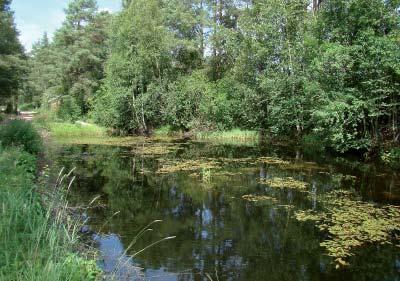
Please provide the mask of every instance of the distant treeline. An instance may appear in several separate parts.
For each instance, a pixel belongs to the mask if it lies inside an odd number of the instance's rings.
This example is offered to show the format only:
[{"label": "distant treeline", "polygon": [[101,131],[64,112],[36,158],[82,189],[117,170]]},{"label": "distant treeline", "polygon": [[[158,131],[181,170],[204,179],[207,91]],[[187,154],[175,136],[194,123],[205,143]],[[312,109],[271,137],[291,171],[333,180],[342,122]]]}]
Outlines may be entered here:
[{"label": "distant treeline", "polygon": [[[83,117],[87,117],[119,134],[147,133],[164,124],[182,130],[228,130],[234,128],[262,130],[269,136],[274,136],[313,140],[339,151],[364,150],[381,143],[399,143],[400,71],[400,0],[326,0],[322,1],[286,0],[124,0],[122,11],[112,14],[98,10],[96,0],[72,0],[66,10],[66,20],[51,42],[46,35],[34,47],[27,60],[27,66],[21,81],[19,91],[6,90],[7,95],[17,91],[24,102],[55,109],[58,118],[73,121]],[[2,11],[2,18],[10,12]]]}]

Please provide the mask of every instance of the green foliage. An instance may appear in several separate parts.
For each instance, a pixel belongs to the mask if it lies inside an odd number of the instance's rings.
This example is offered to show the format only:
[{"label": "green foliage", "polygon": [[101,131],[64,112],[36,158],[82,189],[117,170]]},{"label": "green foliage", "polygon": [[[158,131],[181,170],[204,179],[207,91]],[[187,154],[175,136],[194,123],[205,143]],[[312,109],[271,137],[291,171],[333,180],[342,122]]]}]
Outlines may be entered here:
[{"label": "green foliage", "polygon": [[66,21],[56,33],[53,43],[45,36],[34,46],[29,64],[31,70],[24,88],[24,102],[40,103],[47,108],[59,108],[58,118],[73,121],[87,114],[97,123],[111,129],[117,135],[148,134],[158,127],[166,125],[185,131],[221,131],[236,128],[243,130],[261,130],[271,137],[301,140],[305,135],[321,141],[321,145],[342,152],[353,150],[364,151],[384,141],[397,142],[400,134],[399,123],[400,54],[398,2],[376,0],[324,0],[312,12],[306,0],[272,1],[194,0],[137,0],[123,1],[123,10],[114,15],[98,12],[95,0],[73,0],[66,10]]},{"label": "green foliage", "polygon": [[0,79],[0,102],[7,103],[7,110],[11,113],[16,111],[15,99],[18,94],[18,90],[21,89],[21,84],[25,68],[24,67],[25,64],[23,54],[23,48],[18,39],[18,32],[15,25],[13,13],[10,9],[11,1],[1,1],[0,4]]},{"label": "green foliage", "polygon": [[200,131],[195,133],[195,138],[201,140],[209,140],[231,144],[240,143],[238,144],[249,143],[254,143],[254,144],[258,143],[259,138],[259,134],[257,131],[243,130],[237,129],[233,129],[228,131],[216,131],[208,132]]},{"label": "green foliage", "polygon": [[56,138],[70,138],[93,137],[106,137],[106,130],[96,125],[85,123],[77,123],[73,124],[69,123],[50,122],[47,126],[49,130],[52,137]]},{"label": "green foliage", "polygon": [[20,104],[18,105],[18,109],[21,111],[25,111],[34,110],[36,107],[37,106],[33,103],[23,103],[25,104]]},{"label": "green foliage", "polygon": [[381,158],[383,162],[397,168],[400,167],[400,148],[395,147],[381,153]]},{"label": "green foliage", "polygon": [[74,98],[70,96],[67,96],[63,98],[61,103],[59,107],[56,111],[56,114],[58,118],[62,120],[74,122],[78,120],[81,116],[81,109]]},{"label": "green foliage", "polygon": [[204,75],[200,73],[195,73],[190,76],[186,76],[182,77],[169,86],[169,90],[165,97],[165,110],[164,114],[166,122],[174,127],[179,129],[188,130],[196,128],[196,125],[203,124],[206,122],[205,116],[206,112],[202,112],[202,103],[212,97],[213,85],[209,83]]},{"label": "green foliage", "polygon": [[[36,170],[36,158],[30,154],[17,148],[8,148],[0,151],[0,176],[2,180],[0,184],[0,204],[2,208],[0,212],[0,259],[0,280],[46,280],[50,281],[57,280],[98,280],[99,272],[94,261],[89,261],[72,254],[77,242],[75,233],[71,231],[74,227],[63,223],[62,207],[57,210],[56,206],[60,207],[64,202],[50,202],[48,207],[42,206],[42,198],[39,198],[34,181]],[[56,195],[57,200],[61,199]]]},{"label": "green foliage", "polygon": [[42,145],[41,137],[32,125],[31,123],[25,121],[19,120],[13,120],[0,127],[0,137],[1,145],[7,147],[11,146],[22,147],[26,151],[33,154],[37,154],[41,151]]},{"label": "green foliage", "polygon": [[75,120],[83,114],[87,114],[90,109],[95,93],[100,88],[100,82],[103,77],[103,65],[107,51],[107,29],[111,16],[105,12],[98,12],[96,0],[75,0],[70,2],[68,7],[65,11],[67,19],[62,26],[55,34],[53,42],[49,41],[47,34],[33,46],[32,55],[30,62],[31,70],[28,77],[25,96],[29,96],[36,101],[38,96],[44,108],[54,109],[54,105],[59,105],[61,112],[59,117],[65,120]]},{"label": "green foliage", "polygon": [[157,136],[166,136],[171,135],[175,132],[174,131],[171,126],[166,125],[168,126],[163,126],[159,128],[158,128],[154,131],[154,135]]}]

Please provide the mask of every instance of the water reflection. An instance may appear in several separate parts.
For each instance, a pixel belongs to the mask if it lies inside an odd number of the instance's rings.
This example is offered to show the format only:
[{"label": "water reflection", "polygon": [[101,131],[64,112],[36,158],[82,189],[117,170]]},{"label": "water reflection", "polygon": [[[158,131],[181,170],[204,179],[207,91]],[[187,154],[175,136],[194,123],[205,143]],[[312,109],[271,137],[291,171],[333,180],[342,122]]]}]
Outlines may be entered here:
[{"label": "water reflection", "polygon": [[[382,194],[389,192],[393,198],[399,193],[398,174],[372,166],[320,156],[306,155],[299,151],[291,151],[254,148],[247,148],[188,143],[167,157],[189,159],[201,157],[227,157],[240,158],[264,156],[274,156],[293,160],[293,165],[285,168],[266,164],[232,163],[224,167],[234,176],[211,176],[211,181],[190,177],[187,172],[161,175],[154,174],[160,165],[156,158],[135,156],[128,148],[93,146],[75,146],[58,148],[54,152],[56,165],[68,168],[76,167],[77,181],[74,187],[74,200],[78,203],[86,203],[99,193],[106,208],[91,210],[91,227],[100,233],[95,238],[103,255],[101,263],[106,272],[114,274],[121,280],[136,280],[140,275],[132,266],[140,266],[146,280],[209,280],[209,276],[214,280],[358,280],[399,280],[399,253],[391,247],[369,247],[360,250],[352,260],[353,267],[349,270],[335,271],[319,245],[321,237],[312,225],[297,222],[292,218],[293,208],[286,208],[281,206],[293,206],[297,209],[313,208],[318,211],[317,195],[336,188],[355,189],[366,198],[384,202],[390,200]],[[310,183],[310,194],[305,194],[295,190],[275,189],[258,183],[260,178],[269,179],[275,177],[293,177]],[[277,199],[277,203],[268,203],[260,206],[241,200],[243,194],[266,194]],[[157,219],[164,220],[151,231],[137,241],[131,249],[126,249],[142,227]],[[128,256],[167,236],[178,237],[157,245],[133,259]],[[121,212],[108,223],[103,225],[116,212]]]}]

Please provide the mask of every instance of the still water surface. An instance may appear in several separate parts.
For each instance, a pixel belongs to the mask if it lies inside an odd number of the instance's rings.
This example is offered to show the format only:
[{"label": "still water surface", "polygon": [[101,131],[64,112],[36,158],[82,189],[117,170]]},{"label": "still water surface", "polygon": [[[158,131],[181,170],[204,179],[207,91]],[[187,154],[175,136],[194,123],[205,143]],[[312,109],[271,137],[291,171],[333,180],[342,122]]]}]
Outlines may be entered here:
[{"label": "still water surface", "polygon": [[[270,147],[227,145],[176,140],[171,142],[157,141],[130,147],[83,145],[58,145],[52,153],[55,166],[70,169],[76,167],[75,174],[77,178],[73,187],[71,202],[84,205],[100,194],[99,202],[104,207],[87,210],[88,223],[101,254],[100,264],[107,273],[114,274],[120,280],[136,280],[140,276],[145,280],[209,280],[279,281],[292,280],[377,280],[400,281],[400,249],[389,246],[369,246],[356,251],[349,268],[336,270],[319,244],[324,237],[311,223],[299,222],[293,218],[293,211],[320,208],[315,196],[336,189],[355,190],[365,200],[385,204],[399,204],[400,192],[399,174],[375,165],[368,165],[349,159],[331,157],[325,153],[313,153],[290,147]],[[196,171],[178,171],[161,174],[157,173],[165,164],[168,159],[182,162],[201,159],[220,163],[218,169],[203,168]],[[276,177],[291,177],[308,183],[309,194],[291,189],[274,189],[259,183],[260,178],[268,179]],[[242,196],[249,194],[266,195],[277,199],[266,204],[256,204],[243,200]],[[268,156],[291,162],[285,166],[256,162],[256,158]],[[138,254],[140,250],[166,237],[177,237],[159,243]],[[137,237],[143,227],[156,220],[162,220],[151,225],[149,230]],[[156,147],[156,155],[147,155],[144,147]],[[169,153],[165,154],[160,147],[170,148]]]}]

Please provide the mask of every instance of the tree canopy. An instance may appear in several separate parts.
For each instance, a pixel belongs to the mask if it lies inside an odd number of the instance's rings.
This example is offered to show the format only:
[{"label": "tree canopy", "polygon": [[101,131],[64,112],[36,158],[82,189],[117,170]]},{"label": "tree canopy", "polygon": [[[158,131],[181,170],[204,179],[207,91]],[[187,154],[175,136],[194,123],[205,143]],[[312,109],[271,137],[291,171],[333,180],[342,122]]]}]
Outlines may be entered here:
[{"label": "tree canopy", "polygon": [[[72,0],[66,10],[66,20],[51,42],[45,35],[34,47],[29,60],[30,67],[25,94],[45,106],[57,103],[58,118],[73,120],[86,116],[120,134],[150,133],[156,127],[166,125],[183,130],[225,130],[235,128],[262,130],[272,137],[283,137],[316,139],[325,146],[342,152],[350,150],[366,150],[383,141],[399,142],[400,62],[400,42],[399,1],[365,0],[331,0],[319,1],[297,0],[183,0],[123,0],[121,12],[110,14],[99,11],[95,0]],[[15,38],[16,34],[8,1],[2,1],[2,34]],[[18,53],[21,49],[19,43],[10,39],[8,43],[15,47],[0,46],[1,53],[8,48]],[[4,28],[3,22],[8,22],[8,29]]]}]

